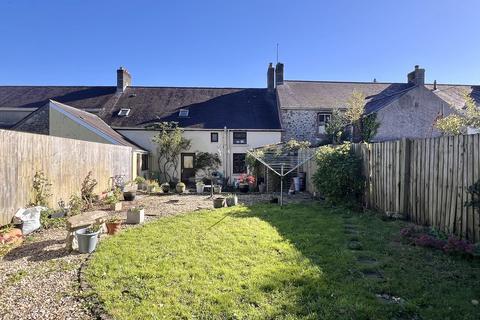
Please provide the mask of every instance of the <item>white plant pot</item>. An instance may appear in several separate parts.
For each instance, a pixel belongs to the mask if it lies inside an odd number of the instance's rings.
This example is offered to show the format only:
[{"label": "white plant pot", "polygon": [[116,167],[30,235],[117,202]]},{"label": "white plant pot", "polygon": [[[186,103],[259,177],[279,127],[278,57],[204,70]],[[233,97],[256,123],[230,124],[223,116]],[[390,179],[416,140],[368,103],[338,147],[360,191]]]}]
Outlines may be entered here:
[{"label": "white plant pot", "polygon": [[196,192],[199,193],[203,193],[204,191],[205,185],[196,185]]},{"label": "white plant pot", "polygon": [[144,222],[145,216],[145,211],[146,210],[142,209],[139,211],[132,211],[130,209],[127,213],[127,218],[126,223],[129,224],[141,224]]}]

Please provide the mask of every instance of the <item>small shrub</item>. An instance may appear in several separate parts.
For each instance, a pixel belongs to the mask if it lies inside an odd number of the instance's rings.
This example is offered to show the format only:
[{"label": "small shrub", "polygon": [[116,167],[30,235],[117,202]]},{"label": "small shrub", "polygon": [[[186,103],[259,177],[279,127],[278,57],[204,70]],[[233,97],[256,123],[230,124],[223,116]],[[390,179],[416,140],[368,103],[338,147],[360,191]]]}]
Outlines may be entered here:
[{"label": "small shrub", "polygon": [[59,218],[50,218],[50,216],[56,212],[56,211],[52,209],[42,210],[40,216],[40,220],[41,226],[45,229],[58,228],[67,226],[66,225],[66,219],[61,217]]},{"label": "small shrub", "polygon": [[92,176],[92,171],[90,171],[85,178],[82,183],[81,192],[81,197],[86,205],[87,209],[91,207],[94,200],[96,196],[95,197],[94,190],[95,186],[98,184],[97,180],[93,179]]},{"label": "small shrub", "polygon": [[145,178],[141,176],[137,176],[134,181],[136,181],[134,182],[138,185],[142,185],[141,184],[145,183],[146,179]]},{"label": "small shrub", "polygon": [[80,214],[83,211],[84,207],[84,202],[80,196],[76,195],[72,195],[70,198],[69,203],[69,215],[71,215],[71,216]]},{"label": "small shrub", "polygon": [[464,240],[452,235],[452,236],[449,237],[447,242],[443,249],[444,249],[444,251],[448,253],[459,254],[467,254],[471,255],[474,253],[475,249],[475,245],[472,244],[465,240]]},{"label": "small shrub", "polygon": [[319,192],[326,197],[326,199],[334,203],[345,203],[347,204],[358,203],[361,199],[364,187],[364,178],[361,171],[361,159],[355,155],[352,150],[349,142],[339,146],[324,146],[319,148],[316,155],[316,159],[318,168],[313,178],[316,186]]},{"label": "small shrub", "polygon": [[52,195],[50,191],[51,184],[48,179],[42,171],[37,171],[34,176],[33,181],[33,200],[30,205],[37,206],[48,206],[48,200]]}]

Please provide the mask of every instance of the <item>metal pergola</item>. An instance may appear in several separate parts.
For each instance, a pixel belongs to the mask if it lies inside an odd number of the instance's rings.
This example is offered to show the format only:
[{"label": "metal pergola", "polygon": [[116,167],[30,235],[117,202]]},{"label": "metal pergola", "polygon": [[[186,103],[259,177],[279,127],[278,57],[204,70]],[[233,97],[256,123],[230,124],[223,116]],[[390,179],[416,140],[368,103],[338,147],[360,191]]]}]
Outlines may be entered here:
[{"label": "metal pergola", "polygon": [[[247,153],[252,156],[261,163],[267,168],[271,171],[276,174],[280,177],[280,206],[283,206],[283,178],[313,158],[314,154],[313,154],[301,159],[298,152],[288,151],[290,152],[283,152],[279,150],[274,150],[262,151],[260,157],[257,152],[253,152],[249,149]],[[258,148],[254,150],[258,150],[263,148]]]}]

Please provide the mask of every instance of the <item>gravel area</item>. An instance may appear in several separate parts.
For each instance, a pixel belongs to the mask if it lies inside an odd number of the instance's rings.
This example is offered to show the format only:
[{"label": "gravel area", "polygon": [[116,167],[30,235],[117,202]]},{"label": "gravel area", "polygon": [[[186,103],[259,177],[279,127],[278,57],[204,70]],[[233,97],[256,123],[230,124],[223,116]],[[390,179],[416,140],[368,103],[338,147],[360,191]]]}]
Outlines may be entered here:
[{"label": "gravel area", "polygon": [[[14,249],[0,259],[0,319],[6,320],[13,319],[95,319],[82,295],[79,285],[79,270],[81,265],[87,258],[88,254],[70,253],[65,249],[66,230],[60,229],[41,230],[29,235],[21,246]],[[212,201],[207,195],[160,195],[154,196],[140,195],[132,202],[124,202],[123,210],[119,212],[112,212],[108,214],[126,216],[126,210],[132,206],[144,205],[145,209],[147,222],[165,216],[194,211],[213,208]],[[239,194],[239,202],[248,205],[260,202],[268,202],[273,196],[268,194]],[[285,197],[285,203],[311,201],[311,196],[304,193]],[[102,234],[101,239],[108,236]],[[106,209],[100,207],[96,209]]]}]

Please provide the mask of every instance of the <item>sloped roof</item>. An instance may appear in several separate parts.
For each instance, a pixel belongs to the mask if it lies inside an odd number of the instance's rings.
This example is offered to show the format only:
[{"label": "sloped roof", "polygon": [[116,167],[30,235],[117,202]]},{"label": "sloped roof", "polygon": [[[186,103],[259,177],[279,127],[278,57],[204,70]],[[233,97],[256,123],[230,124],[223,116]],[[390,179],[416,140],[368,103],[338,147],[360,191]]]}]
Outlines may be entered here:
[{"label": "sloped roof", "polygon": [[472,97],[475,101],[478,107],[480,104],[480,85],[465,85],[443,84],[437,84],[437,89],[433,91],[434,85],[432,84],[427,84],[426,87],[431,90],[435,94],[450,105],[454,107],[455,109],[460,110],[464,109],[465,105],[464,93],[466,93]]},{"label": "sloped roof", "polygon": [[[228,129],[266,129],[277,130],[281,129],[277,107],[275,93],[264,89],[214,88],[164,87],[128,87],[115,105],[105,108],[100,116],[114,128],[127,127],[143,127],[154,122],[169,121],[177,121],[181,128],[224,129],[225,125]],[[131,109],[127,117],[118,116],[118,111],[123,108]],[[179,109],[185,109],[189,111],[188,117],[179,117]]]},{"label": "sloped roof", "polygon": [[53,100],[50,100],[47,104],[37,110],[16,124],[12,129],[14,130],[22,126],[27,121],[33,118],[40,113],[46,108],[50,108],[54,107],[75,118],[79,121],[89,130],[94,130],[105,136],[115,144],[130,147],[137,151],[144,151],[144,150],[132,142],[130,141],[114,130],[101,119],[97,116],[89,112],[84,111]]},{"label": "sloped roof", "polygon": [[[340,82],[318,81],[306,81],[286,80],[284,84],[277,87],[279,98],[281,108],[304,109],[317,109],[338,107],[343,108],[347,107],[347,101],[353,91],[358,91],[364,93],[366,97],[366,101],[365,112],[368,114],[379,110],[404,94],[416,86],[410,83],[384,83],[362,82]],[[472,96],[479,106],[480,104],[480,86],[466,85],[437,84],[437,90],[433,90],[433,84],[425,84],[426,88],[430,90],[443,100],[457,109],[463,109],[465,102],[463,92],[466,92]]]},{"label": "sloped roof", "polygon": [[115,96],[116,91],[116,87],[110,86],[0,86],[0,110],[5,107],[10,108],[39,108],[45,105],[51,99],[62,103],[66,103],[70,106],[82,109],[100,109],[107,105],[110,100]]}]

